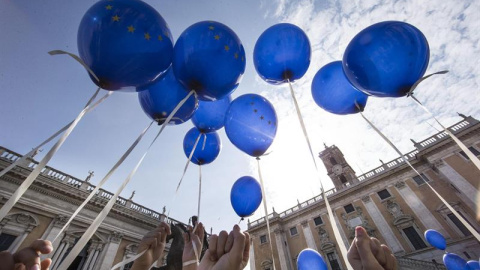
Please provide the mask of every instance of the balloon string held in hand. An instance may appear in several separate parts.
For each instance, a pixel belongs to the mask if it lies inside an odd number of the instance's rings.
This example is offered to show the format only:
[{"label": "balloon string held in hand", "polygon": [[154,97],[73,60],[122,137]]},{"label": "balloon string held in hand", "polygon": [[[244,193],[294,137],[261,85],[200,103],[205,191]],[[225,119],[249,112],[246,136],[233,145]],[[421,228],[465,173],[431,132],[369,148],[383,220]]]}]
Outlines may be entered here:
[{"label": "balloon string held in hand", "polygon": [[[309,138],[303,119],[293,88],[289,79],[288,82],[291,94],[296,110],[299,121],[302,128],[303,133],[309,149],[312,160],[315,166],[321,189],[323,199],[324,199],[327,210],[329,216],[329,220],[334,233],[334,236],[337,242],[342,256],[345,262],[348,261],[347,256],[347,251],[346,247],[341,240],[341,235],[335,222],[333,212],[331,208],[327,197],[325,193],[325,189],[324,189],[318,168]],[[347,263],[347,269],[352,270],[351,266]]]},{"label": "balloon string held in hand", "polygon": [[41,172],[46,165],[59,149],[63,144],[78,123],[83,117],[100,91],[99,87],[76,118],[69,126],[63,135],[59,139],[46,155],[39,163],[35,168],[23,182],[20,186],[12,195],[0,210],[0,220],[2,220],[10,211],[16,203],[30,186]]},{"label": "balloon string held in hand", "polygon": [[422,176],[412,165],[408,160],[406,156],[402,154],[398,148],[371,122],[366,118],[362,112],[359,113],[365,121],[393,148],[402,158],[412,169],[424,182],[434,193],[442,202],[462,223],[475,237],[480,242],[480,234],[461,216],[443,197],[430,185],[429,181]]}]

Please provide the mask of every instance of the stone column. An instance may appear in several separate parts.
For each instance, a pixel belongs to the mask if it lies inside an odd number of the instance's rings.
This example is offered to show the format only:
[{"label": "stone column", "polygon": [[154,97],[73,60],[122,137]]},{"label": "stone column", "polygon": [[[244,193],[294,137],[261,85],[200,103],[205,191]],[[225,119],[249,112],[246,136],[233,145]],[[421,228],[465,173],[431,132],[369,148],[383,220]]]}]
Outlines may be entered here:
[{"label": "stone column", "polygon": [[98,245],[98,243],[92,243],[87,251],[87,259],[82,268],[82,270],[87,270],[92,268],[89,266],[91,262],[95,252]]},{"label": "stone column", "polygon": [[459,196],[462,201],[463,201],[474,211],[476,210],[475,201],[476,195],[478,191],[475,187],[444,161],[440,159],[433,162],[434,167],[440,171],[448,180],[450,182],[465,196]]},{"label": "stone column", "polygon": [[428,229],[435,229],[447,238],[449,237],[449,235],[430,211],[410,188],[410,187],[402,181],[398,181],[395,185],[401,196],[406,203],[407,201],[409,206],[415,214],[419,217],[416,221],[421,223]]},{"label": "stone column", "polygon": [[387,246],[389,246],[393,252],[393,253],[402,252],[404,251],[400,243],[391,229],[390,225],[387,222],[378,208],[375,204],[370,198],[370,196],[366,196],[362,198],[363,204],[364,204],[366,209],[383,238],[385,239]]},{"label": "stone column", "polygon": [[109,269],[113,266],[113,262],[119,246],[121,239],[123,238],[123,234],[116,232],[112,232],[110,235],[109,239],[109,243],[107,244],[106,249],[105,255],[103,258],[100,269]]},{"label": "stone column", "polygon": [[54,270],[60,265],[60,261],[62,260],[70,246],[73,245],[74,241],[74,239],[71,235],[67,235],[62,241],[63,248],[60,250],[62,251],[57,254],[59,255],[55,254],[53,262],[51,269]]},{"label": "stone column", "polygon": [[[49,227],[45,233],[42,237],[42,239],[48,240],[52,242],[52,245],[55,251],[60,244],[62,237],[63,236],[59,236],[55,242],[53,242],[54,238],[57,236],[61,229],[66,223],[68,221],[68,217],[60,215],[57,215],[52,221]],[[45,258],[49,258],[53,256],[53,254],[48,254]]]},{"label": "stone column", "polygon": [[[335,223],[341,235],[344,246],[348,249],[348,248],[350,245],[348,241],[347,237],[340,222],[339,222],[338,218],[335,213],[335,211],[336,210],[332,209],[332,212],[334,216]],[[339,245],[343,244],[338,242],[340,240],[338,239],[336,239],[337,244]],[[334,237],[335,239],[335,234]],[[333,228],[332,229],[333,231]]]},{"label": "stone column", "polygon": [[[92,261],[91,262],[88,268],[86,269],[94,269],[97,259],[102,249],[100,245],[99,248],[95,250]],[[107,268],[109,269],[112,267]]]},{"label": "stone column", "polygon": [[315,249],[313,250],[318,250],[314,240],[313,235],[311,229],[307,220],[301,222],[303,233],[305,237],[307,244],[308,248]]},{"label": "stone column", "polygon": [[283,230],[277,228],[277,229],[274,230],[275,237],[279,260],[280,265],[280,269],[288,269],[287,266],[285,248],[285,246],[282,238]]},{"label": "stone column", "polygon": [[255,263],[254,252],[253,235],[251,235],[250,241],[250,245],[249,256],[250,270],[256,270]]},{"label": "stone column", "polygon": [[66,243],[62,241],[58,249],[56,249],[56,253],[55,251],[53,255],[51,269],[54,269],[54,267],[60,255],[65,247]]}]

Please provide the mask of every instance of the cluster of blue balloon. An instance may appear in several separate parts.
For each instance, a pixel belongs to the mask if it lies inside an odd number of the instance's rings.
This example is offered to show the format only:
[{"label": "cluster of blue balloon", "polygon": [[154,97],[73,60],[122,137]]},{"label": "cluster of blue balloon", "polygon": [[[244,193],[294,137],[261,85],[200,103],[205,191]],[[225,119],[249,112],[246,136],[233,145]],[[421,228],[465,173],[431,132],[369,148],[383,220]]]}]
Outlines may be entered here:
[{"label": "cluster of blue balloon", "polygon": [[[445,265],[448,270],[480,270],[480,266],[479,261],[470,260],[468,262],[456,254],[446,252],[443,257],[443,261]],[[429,244],[438,249],[445,251],[447,246],[446,241],[443,235],[437,231],[432,229],[428,229],[424,234],[425,238]]]}]

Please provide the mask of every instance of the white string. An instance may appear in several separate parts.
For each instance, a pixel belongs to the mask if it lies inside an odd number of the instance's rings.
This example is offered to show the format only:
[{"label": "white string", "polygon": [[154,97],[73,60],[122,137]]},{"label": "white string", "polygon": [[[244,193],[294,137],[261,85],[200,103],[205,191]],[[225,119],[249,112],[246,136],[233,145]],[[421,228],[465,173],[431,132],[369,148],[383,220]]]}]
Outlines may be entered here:
[{"label": "white string", "polygon": [[[48,143],[56,137],[63,132],[68,129],[68,127],[74,122],[72,121],[66,125],[51,136],[39,145],[31,150],[31,151],[24,155],[20,158],[16,160],[11,164],[7,167],[0,171],[0,177],[1,177],[12,169],[19,164],[23,163],[26,159],[30,157],[36,152],[43,146]],[[87,109],[86,113],[90,112],[91,111],[101,103],[108,97],[113,93],[113,91],[109,91],[109,92]]]},{"label": "white string", "polygon": [[197,225],[200,221],[200,216],[201,196],[202,182],[202,178],[201,165],[199,165],[199,187],[198,202],[197,219]]},{"label": "white string", "polygon": [[411,95],[412,99],[422,108],[433,117],[433,118],[444,130],[457,144],[464,152],[470,159],[476,167],[480,170],[480,160],[462,143],[451,131],[441,124],[437,118],[419,101],[415,97],[412,93]]},{"label": "white string", "polygon": [[365,121],[395,150],[412,169],[424,182],[437,196],[447,207],[462,223],[477,239],[477,241],[480,241],[480,234],[461,216],[429,183],[427,178],[426,180],[412,165],[408,160],[405,155],[403,155],[395,145],[372,123],[364,116],[362,112],[359,113]]},{"label": "white string", "polygon": [[184,168],[183,173],[179,182],[177,186],[175,194],[177,194],[178,191],[185,175],[194,153],[196,149],[198,143],[202,135],[202,133],[200,133],[197,138],[195,142],[191,152],[189,156],[186,164]]},{"label": "white string", "polygon": [[111,176],[124,161],[138,144],[154,122],[153,120],[146,128],[142,131],[134,142],[127,150],[111,169],[107,174],[94,189],[90,193],[86,199],[82,203],[75,211],[59,232],[57,234],[52,242],[53,244],[60,237],[73,220],[83,208],[92,198],[92,197],[96,195],[98,190],[104,185]]},{"label": "white string", "polygon": [[270,246],[273,270],[275,270],[275,261],[271,236],[270,226],[268,218],[267,204],[267,200],[262,176],[261,172],[260,163],[260,158],[258,157],[255,159],[257,160],[257,164],[259,177],[261,188],[262,195],[263,199],[263,203],[265,214],[265,219],[267,226],[268,237]]},{"label": "white string", "polygon": [[83,117],[91,104],[98,94],[101,88],[98,88],[88,102],[84,108],[75,119],[69,126],[65,132],[59,139],[46,155],[12,195],[0,210],[0,221],[4,218],[18,201],[21,197],[34,181],[44,168],[46,165],[59,149],[78,123]]},{"label": "white string", "polygon": [[96,231],[108,214],[113,206],[116,202],[118,197],[123,190],[136,172],[151,148],[154,143],[155,142],[171,119],[187,100],[194,92],[192,90],[174,109],[167,118],[158,133],[134,168],[127,177],[117,191],[112,197],[104,208],[95,219],[66,257],[61,264],[57,269],[60,270],[66,270],[67,268],[81,251],[94,233]]},{"label": "white string", "polygon": [[337,242],[342,256],[346,264],[348,270],[353,270],[352,266],[348,263],[347,252],[346,246],[341,244],[344,241],[338,241],[342,238],[334,219],[333,212],[331,208],[324,189],[316,161],[307,132],[299,106],[293,89],[290,80],[288,80],[290,90],[300,124],[310,152],[311,157],[315,166],[316,171],[319,179],[322,195],[326,206],[329,217],[330,224],[333,230],[335,239]]},{"label": "white string", "polygon": [[79,63],[87,70],[90,75],[94,77],[97,82],[100,82],[99,78],[95,75],[93,71],[89,68],[81,58],[74,54],[61,50],[53,50],[49,52],[47,52],[51,55],[61,55],[65,54],[70,56],[71,57]]}]

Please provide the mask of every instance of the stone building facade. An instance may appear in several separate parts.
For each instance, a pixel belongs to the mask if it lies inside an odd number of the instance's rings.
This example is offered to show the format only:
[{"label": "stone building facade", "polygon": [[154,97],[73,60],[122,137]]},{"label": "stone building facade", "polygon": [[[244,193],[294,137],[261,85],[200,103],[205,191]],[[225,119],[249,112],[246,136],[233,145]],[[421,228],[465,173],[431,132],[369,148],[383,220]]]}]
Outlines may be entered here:
[{"label": "stone building facade", "polygon": [[[448,209],[425,183],[425,180],[449,202],[476,230],[480,231],[478,204],[480,185],[480,172],[445,132],[441,132],[418,143],[413,141],[416,149],[405,155],[410,162],[425,178],[418,177],[414,171],[399,157],[357,177],[355,172],[345,159],[340,149],[333,145],[325,148],[319,155],[336,187],[325,192],[332,207],[333,216],[342,236],[341,243],[336,243],[322,195],[319,195],[280,213],[274,212],[268,215],[270,226],[274,261],[272,258],[265,217],[248,223],[248,231],[253,239],[250,251],[250,264],[252,270],[273,270],[272,262],[275,262],[275,269],[288,270],[296,270],[296,258],[302,249],[309,248],[317,250],[325,259],[329,268],[333,270],[347,269],[337,245],[349,246],[354,238],[354,228],[359,225],[365,227],[369,234],[377,238],[391,248],[399,262],[400,269],[445,269],[442,263],[443,252],[429,245],[424,239],[423,232],[428,229],[434,229],[442,233],[447,239],[447,251],[456,253],[468,260],[480,258],[480,244],[457,218]],[[480,156],[480,122],[474,118],[462,116],[463,120],[449,128],[475,155]]]},{"label": "stone building facade", "polygon": [[[36,180],[5,218],[0,221],[0,251],[7,250],[14,252],[27,246],[34,240],[40,238],[52,241],[73,213],[95,187],[89,181],[90,177],[84,180],[79,179],[53,168],[46,166]],[[136,253],[139,242],[147,232],[152,230],[164,219],[165,215],[147,208],[132,201],[133,194],[129,199],[119,197],[110,213],[91,239],[69,268],[73,270],[105,270],[129,257],[133,257]],[[53,243],[54,253],[46,255],[54,260],[51,269],[56,270],[59,264],[106,204],[113,194],[101,189],[97,193],[73,221],[64,233]],[[22,182],[39,163],[29,157],[26,162],[16,167],[0,178],[0,208],[4,204]],[[19,159],[21,155],[0,146],[0,171]],[[130,269],[131,264],[121,268],[126,270]],[[165,257],[168,253],[169,245],[166,246]],[[181,222],[168,218],[177,224]]]}]

